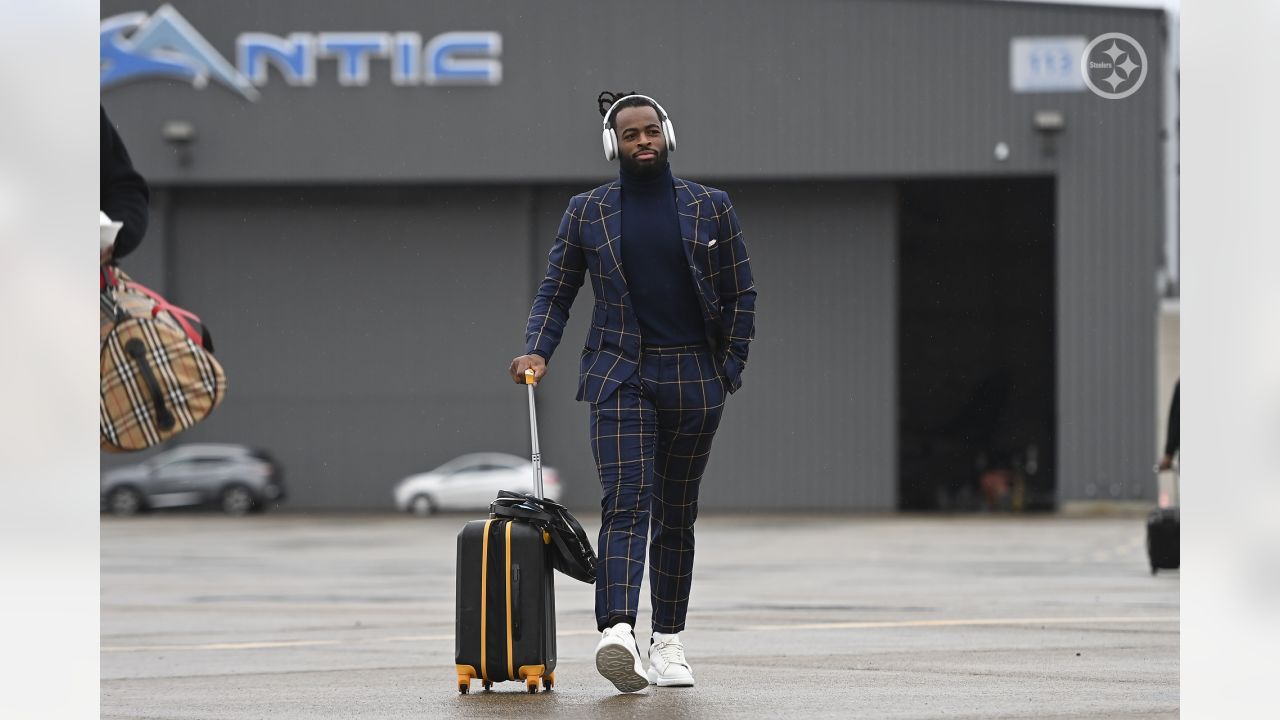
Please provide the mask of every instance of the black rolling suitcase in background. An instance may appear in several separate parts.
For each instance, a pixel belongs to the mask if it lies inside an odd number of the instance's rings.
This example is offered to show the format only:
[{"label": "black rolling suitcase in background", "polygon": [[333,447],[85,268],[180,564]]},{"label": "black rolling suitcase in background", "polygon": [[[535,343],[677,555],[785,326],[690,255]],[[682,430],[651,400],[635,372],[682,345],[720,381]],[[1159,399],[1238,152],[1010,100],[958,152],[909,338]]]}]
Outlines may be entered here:
[{"label": "black rolling suitcase in background", "polygon": [[[529,693],[551,689],[555,681],[556,641],[552,548],[550,535],[527,520],[492,516],[488,519],[468,522],[458,535],[456,579],[456,659],[458,692],[468,693],[472,679],[479,679],[486,691],[496,682],[523,680]],[[528,388],[536,497],[543,495],[532,377],[525,378]]]},{"label": "black rolling suitcase in background", "polygon": [[1172,471],[1172,487],[1165,487],[1157,469],[1158,495],[1158,507],[1152,510],[1147,519],[1147,535],[1146,542],[1151,574],[1156,574],[1161,569],[1178,569],[1180,565],[1179,479],[1177,470]]},{"label": "black rolling suitcase in background", "polygon": [[1180,531],[1179,508],[1157,508],[1152,510],[1147,519],[1147,549],[1152,574],[1156,574],[1161,569],[1178,569],[1180,565]]}]

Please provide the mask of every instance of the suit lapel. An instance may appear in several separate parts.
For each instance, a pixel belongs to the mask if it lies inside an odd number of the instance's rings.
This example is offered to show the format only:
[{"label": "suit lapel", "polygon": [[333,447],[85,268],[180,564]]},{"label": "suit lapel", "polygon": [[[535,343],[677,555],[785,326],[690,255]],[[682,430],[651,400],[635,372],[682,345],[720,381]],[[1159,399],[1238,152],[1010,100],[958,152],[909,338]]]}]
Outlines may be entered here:
[{"label": "suit lapel", "polygon": [[606,190],[596,204],[600,213],[603,237],[599,253],[603,273],[617,285],[621,297],[626,297],[629,292],[622,266],[622,256],[621,235],[622,223],[620,187],[616,180]]},{"label": "suit lapel", "polygon": [[696,248],[697,226],[699,218],[700,205],[685,181],[678,179],[674,179],[676,198],[676,206],[686,258],[690,267],[696,267]]},{"label": "suit lapel", "polygon": [[699,243],[698,230],[701,219],[701,203],[693,191],[685,181],[676,178],[675,183],[677,209],[686,258],[691,269],[691,281],[702,305],[705,318],[714,319],[719,313],[715,299],[715,289],[711,286],[708,248]]}]

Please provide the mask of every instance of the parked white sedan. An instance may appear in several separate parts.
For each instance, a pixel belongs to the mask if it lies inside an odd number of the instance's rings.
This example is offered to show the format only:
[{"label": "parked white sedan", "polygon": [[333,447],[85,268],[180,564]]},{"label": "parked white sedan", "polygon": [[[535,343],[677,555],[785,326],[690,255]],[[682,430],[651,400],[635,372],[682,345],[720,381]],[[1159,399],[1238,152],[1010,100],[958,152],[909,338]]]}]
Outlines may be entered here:
[{"label": "parked white sedan", "polygon": [[[504,453],[478,453],[460,456],[429,472],[409,476],[398,483],[393,492],[396,505],[399,510],[425,516],[439,510],[487,510],[499,490],[534,493],[532,461]],[[554,501],[559,501],[561,491],[557,471],[553,468],[543,466],[544,497]]]}]

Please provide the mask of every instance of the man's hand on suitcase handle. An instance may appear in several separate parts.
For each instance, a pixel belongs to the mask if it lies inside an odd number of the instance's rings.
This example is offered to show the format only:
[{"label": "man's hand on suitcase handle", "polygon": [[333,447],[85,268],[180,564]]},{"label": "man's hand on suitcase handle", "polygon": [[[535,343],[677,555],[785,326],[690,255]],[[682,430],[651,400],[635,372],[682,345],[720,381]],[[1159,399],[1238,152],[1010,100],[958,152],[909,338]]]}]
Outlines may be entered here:
[{"label": "man's hand on suitcase handle", "polygon": [[526,384],[524,371],[533,369],[535,380],[539,380],[546,374],[546,361],[540,355],[530,354],[515,357],[510,364],[509,371],[514,382],[521,385]]}]

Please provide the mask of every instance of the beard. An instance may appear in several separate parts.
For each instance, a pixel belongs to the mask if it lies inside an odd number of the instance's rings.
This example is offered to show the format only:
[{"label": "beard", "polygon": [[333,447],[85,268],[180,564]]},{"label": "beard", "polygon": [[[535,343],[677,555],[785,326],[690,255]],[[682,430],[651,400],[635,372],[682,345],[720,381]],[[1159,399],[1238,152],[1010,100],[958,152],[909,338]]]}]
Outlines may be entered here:
[{"label": "beard", "polygon": [[658,176],[664,171],[668,164],[668,150],[664,147],[657,155],[653,161],[642,163],[636,161],[633,157],[624,155],[619,156],[620,168],[627,174],[640,179],[650,179]]}]

